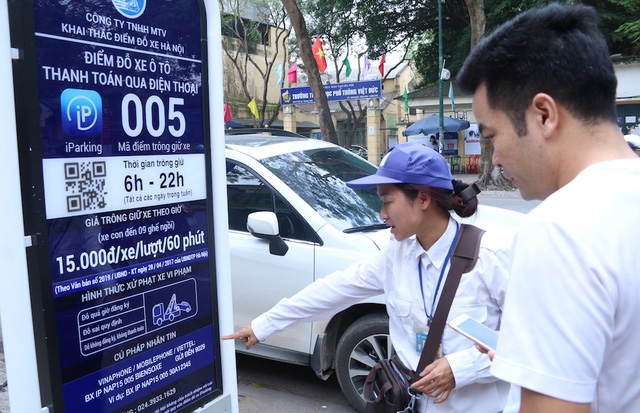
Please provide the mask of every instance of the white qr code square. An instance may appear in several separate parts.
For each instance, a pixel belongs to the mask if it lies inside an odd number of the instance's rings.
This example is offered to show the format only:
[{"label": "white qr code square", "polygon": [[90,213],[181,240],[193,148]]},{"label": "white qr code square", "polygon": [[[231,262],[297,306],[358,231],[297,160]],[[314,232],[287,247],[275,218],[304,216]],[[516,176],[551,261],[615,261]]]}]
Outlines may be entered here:
[{"label": "white qr code square", "polygon": [[64,164],[65,180],[67,207],[67,212],[76,212],[86,210],[104,209],[106,205],[105,196],[108,193],[105,191],[106,175],[106,162],[102,161],[90,161],[86,162],[70,162]]}]

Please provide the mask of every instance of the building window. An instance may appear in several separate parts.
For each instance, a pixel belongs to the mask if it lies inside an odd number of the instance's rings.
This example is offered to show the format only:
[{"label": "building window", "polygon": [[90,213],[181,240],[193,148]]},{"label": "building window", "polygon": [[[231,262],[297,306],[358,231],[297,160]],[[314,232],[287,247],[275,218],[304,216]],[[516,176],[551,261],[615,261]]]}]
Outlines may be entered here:
[{"label": "building window", "polygon": [[269,37],[270,29],[268,25],[262,24],[261,24],[259,28],[261,35],[261,44],[265,46],[269,46],[270,45],[269,41]]},{"label": "building window", "polygon": [[270,42],[270,26],[266,24],[256,22],[251,20],[238,18],[229,14],[227,14],[222,16],[222,35],[244,41],[246,41],[250,53],[255,53],[257,45],[269,46]]}]

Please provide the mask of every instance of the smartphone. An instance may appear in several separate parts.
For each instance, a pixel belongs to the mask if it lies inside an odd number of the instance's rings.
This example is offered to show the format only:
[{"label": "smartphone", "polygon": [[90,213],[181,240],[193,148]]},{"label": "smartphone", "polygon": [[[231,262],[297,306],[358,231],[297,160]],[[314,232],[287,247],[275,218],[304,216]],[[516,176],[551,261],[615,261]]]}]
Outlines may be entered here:
[{"label": "smartphone", "polygon": [[495,351],[498,339],[498,333],[466,314],[461,314],[448,323],[450,327],[481,346],[486,349]]}]

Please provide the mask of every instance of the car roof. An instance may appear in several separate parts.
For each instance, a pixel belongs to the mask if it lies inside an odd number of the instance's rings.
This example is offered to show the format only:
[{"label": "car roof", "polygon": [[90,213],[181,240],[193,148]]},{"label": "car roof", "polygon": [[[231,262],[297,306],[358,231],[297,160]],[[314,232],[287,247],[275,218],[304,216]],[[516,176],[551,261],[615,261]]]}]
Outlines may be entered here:
[{"label": "car roof", "polygon": [[291,132],[269,129],[264,130],[253,130],[247,131],[237,130],[232,133],[225,131],[225,140],[226,148],[240,152],[250,156],[256,159],[262,159],[281,154],[313,149],[333,147],[339,147],[331,143],[315,139],[311,139]]}]

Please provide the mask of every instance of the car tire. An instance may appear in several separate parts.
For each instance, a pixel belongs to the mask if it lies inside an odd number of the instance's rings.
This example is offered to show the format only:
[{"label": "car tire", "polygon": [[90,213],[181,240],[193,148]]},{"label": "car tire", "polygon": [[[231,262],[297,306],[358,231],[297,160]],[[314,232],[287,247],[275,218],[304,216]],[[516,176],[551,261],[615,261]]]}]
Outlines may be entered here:
[{"label": "car tire", "polygon": [[338,381],[343,393],[351,405],[359,411],[364,413],[365,405],[363,391],[365,380],[370,370],[379,360],[391,357],[394,353],[389,336],[389,321],[386,313],[374,313],[363,316],[350,325],[339,340],[336,351],[335,370]]}]

